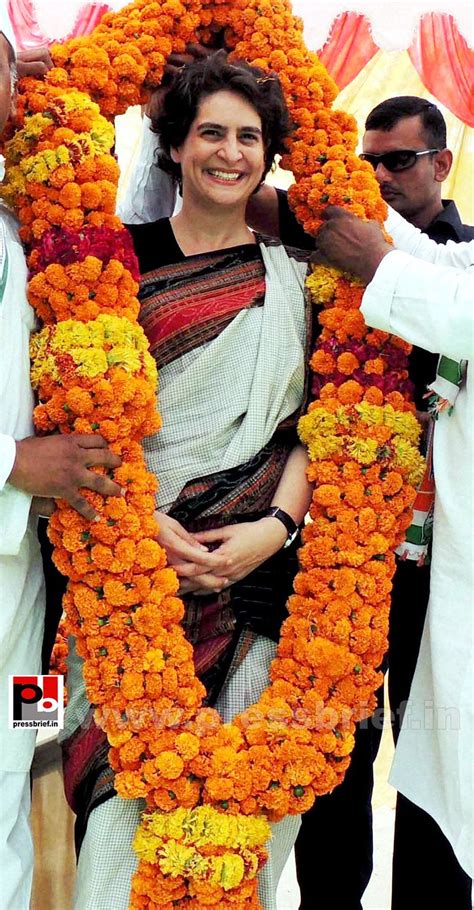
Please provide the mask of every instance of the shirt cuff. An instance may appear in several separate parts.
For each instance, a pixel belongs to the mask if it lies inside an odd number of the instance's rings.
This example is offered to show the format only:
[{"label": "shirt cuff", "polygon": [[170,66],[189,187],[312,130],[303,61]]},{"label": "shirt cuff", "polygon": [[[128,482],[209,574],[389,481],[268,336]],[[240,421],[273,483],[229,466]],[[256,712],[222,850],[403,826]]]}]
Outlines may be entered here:
[{"label": "shirt cuff", "polygon": [[4,434],[0,434],[0,556],[17,556],[27,529],[32,498],[30,494],[16,488],[7,482],[14,464],[16,453],[16,446],[14,438]]},{"label": "shirt cuff", "polygon": [[361,311],[368,326],[390,333],[391,331],[391,310],[397,281],[400,274],[411,259],[410,255],[398,250],[393,250],[384,257],[378,267],[374,277],[367,287],[363,296]]},{"label": "shirt cuff", "polygon": [[16,455],[16,444],[13,437],[5,434],[0,434],[0,491],[2,491],[12,471]]}]

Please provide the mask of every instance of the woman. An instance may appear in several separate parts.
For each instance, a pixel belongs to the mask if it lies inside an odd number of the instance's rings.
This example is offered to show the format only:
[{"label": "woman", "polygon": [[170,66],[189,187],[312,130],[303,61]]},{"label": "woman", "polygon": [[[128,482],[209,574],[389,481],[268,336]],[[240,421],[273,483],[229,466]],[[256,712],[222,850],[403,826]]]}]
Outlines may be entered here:
[{"label": "woman", "polygon": [[[257,237],[246,227],[245,212],[249,197],[259,187],[289,133],[289,117],[278,80],[244,64],[230,65],[223,51],[203,62],[188,65],[177,75],[165,99],[163,111],[155,123],[163,153],[161,165],[178,178],[182,187],[183,207],[176,217],[133,227],[132,232],[141,270],[141,321],[160,369],[160,410],[164,421],[161,432],[145,441],[147,464],[161,479],[157,500],[158,537],[179,577],[186,607],[185,628],[194,646],[196,668],[208,691],[208,702],[216,705],[226,722],[258,698],[266,685],[296,567],[297,532],[310,503],[311,489],[305,476],[306,453],[296,441],[296,422],[304,406],[309,342],[309,310],[303,289],[307,268],[305,255]],[[135,861],[130,844],[144,804],[139,800],[125,801],[114,795],[104,735],[88,722],[79,662],[72,654],[68,685],[70,696],[67,729],[81,726],[66,743],[66,789],[81,818],[79,837],[84,836],[79,859],[75,908],[97,910],[126,908]],[[275,826],[268,860],[259,882],[260,899],[265,910],[275,909],[278,879],[298,831],[299,819],[292,817]]]}]

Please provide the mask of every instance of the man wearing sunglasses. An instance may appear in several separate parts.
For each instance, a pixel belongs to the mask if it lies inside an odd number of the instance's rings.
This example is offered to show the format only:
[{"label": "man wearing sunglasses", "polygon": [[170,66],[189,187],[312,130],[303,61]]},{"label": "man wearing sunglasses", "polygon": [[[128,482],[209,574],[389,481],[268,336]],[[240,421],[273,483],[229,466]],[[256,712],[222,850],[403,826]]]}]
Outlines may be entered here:
[{"label": "man wearing sunglasses", "polygon": [[[366,120],[361,158],[369,162],[374,168],[384,200],[406,219],[424,231],[444,210],[441,198],[441,186],[451,170],[452,152],[446,148],[446,126],[443,116],[436,106],[427,100],[411,96],[402,96],[386,100],[373,109]],[[450,208],[454,204],[446,203]]]}]

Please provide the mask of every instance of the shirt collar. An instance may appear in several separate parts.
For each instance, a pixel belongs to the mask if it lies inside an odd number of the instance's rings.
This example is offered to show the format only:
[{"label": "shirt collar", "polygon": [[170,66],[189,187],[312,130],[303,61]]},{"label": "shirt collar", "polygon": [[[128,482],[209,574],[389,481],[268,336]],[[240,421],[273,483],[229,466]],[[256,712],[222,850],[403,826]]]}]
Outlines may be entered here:
[{"label": "shirt collar", "polygon": [[454,234],[457,241],[461,241],[463,238],[463,225],[457,208],[453,200],[442,200],[443,209],[432,221],[425,230],[426,234],[436,225],[440,225],[442,224],[448,226]]}]

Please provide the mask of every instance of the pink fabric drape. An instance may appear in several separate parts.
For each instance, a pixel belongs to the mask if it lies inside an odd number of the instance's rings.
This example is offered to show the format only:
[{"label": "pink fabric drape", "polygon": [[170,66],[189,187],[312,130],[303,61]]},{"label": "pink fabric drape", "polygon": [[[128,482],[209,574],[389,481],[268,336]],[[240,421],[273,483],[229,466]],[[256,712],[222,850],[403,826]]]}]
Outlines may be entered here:
[{"label": "pink fabric drape", "polygon": [[[41,33],[37,21],[35,9],[32,0],[8,0],[7,5],[9,15],[14,29],[17,46],[20,50],[43,46],[50,45],[55,42],[55,37],[47,36]],[[68,37],[84,35],[90,33],[99,22],[102,17],[109,9],[108,4],[92,2],[82,8],[71,33]]]},{"label": "pink fabric drape", "polygon": [[369,23],[365,17],[353,12],[347,12],[340,15],[333,24],[330,35],[323,48],[318,51],[319,58],[335,81],[341,90],[352,81],[375,54],[378,49],[373,40],[370,33]]},{"label": "pink fabric drape", "polygon": [[474,126],[474,99],[473,95],[474,51],[469,48],[465,39],[459,32],[451,15],[432,13],[423,17],[415,39],[408,52],[411,60],[423,83],[430,92],[436,98],[461,120],[469,126]]}]

